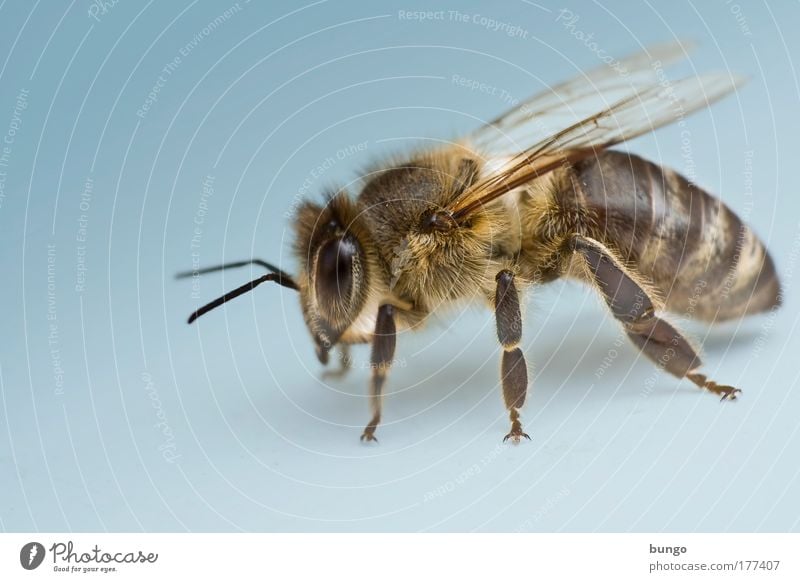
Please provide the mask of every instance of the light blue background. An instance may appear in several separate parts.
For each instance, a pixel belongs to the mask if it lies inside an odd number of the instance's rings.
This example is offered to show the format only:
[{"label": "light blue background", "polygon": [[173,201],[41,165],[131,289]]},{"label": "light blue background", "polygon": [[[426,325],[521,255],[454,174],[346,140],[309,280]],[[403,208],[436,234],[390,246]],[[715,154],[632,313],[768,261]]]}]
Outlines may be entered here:
[{"label": "light blue background", "polygon": [[[0,136],[16,124],[0,213],[2,334],[0,358],[0,525],[3,530],[216,531],[510,530],[533,531],[783,531],[800,529],[797,258],[800,254],[799,91],[794,57],[800,53],[797,3],[675,2],[636,3],[424,2],[245,2],[207,35],[202,30],[233,5],[226,2],[119,2],[102,13],[87,0],[35,3],[7,0],[0,3]],[[288,212],[304,189],[312,197],[331,183],[349,183],[365,164],[429,138],[451,138],[500,113],[508,102],[452,83],[453,75],[479,80],[519,98],[599,64],[599,57],[576,33],[592,34],[598,50],[619,57],[652,43],[690,37],[700,45],[682,71],[729,69],[751,77],[740,93],[689,119],[691,158],[697,181],[738,211],[770,245],[785,284],[785,306],[779,313],[712,330],[688,326],[704,346],[710,376],[745,389],[741,401],[723,405],[690,385],[659,373],[627,343],[594,294],[576,285],[558,283],[533,293],[527,304],[524,346],[535,371],[523,420],[534,441],[517,447],[499,445],[508,425],[498,385],[498,354],[491,312],[456,312],[421,335],[400,335],[397,366],[390,377],[379,447],[362,446],[357,439],[367,418],[365,348],[357,351],[356,371],[341,382],[324,382],[294,294],[277,286],[262,288],[189,327],[184,320],[194,308],[261,273],[246,270],[204,277],[194,298],[191,281],[174,281],[173,273],[191,267],[194,220],[203,215],[198,258],[203,265],[258,255],[292,270]],[[687,168],[679,127],[670,127],[627,145],[631,150],[679,169]],[[459,10],[471,20],[410,21],[399,18],[399,10]],[[185,51],[143,118],[136,115],[165,67]],[[511,37],[471,21],[476,13],[523,29]],[[82,214],[86,227],[85,289],[76,291]],[[580,17],[571,30],[556,19],[562,7]],[[28,108],[14,121],[17,94],[28,89]],[[201,207],[206,176],[213,176],[213,193]],[[88,177],[94,181],[88,207],[80,204]],[[363,143],[361,151],[336,157],[338,151]],[[56,384],[57,364],[63,369],[63,391]],[[48,290],[48,258],[54,269]]]}]

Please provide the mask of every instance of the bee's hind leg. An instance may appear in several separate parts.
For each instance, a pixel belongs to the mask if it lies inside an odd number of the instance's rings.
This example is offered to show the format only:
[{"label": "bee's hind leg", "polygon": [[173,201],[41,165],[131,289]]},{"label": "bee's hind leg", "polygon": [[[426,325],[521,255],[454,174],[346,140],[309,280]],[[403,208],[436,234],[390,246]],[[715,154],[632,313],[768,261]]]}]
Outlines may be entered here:
[{"label": "bee's hind leg", "polygon": [[361,440],[366,442],[377,441],[375,434],[376,429],[381,419],[382,392],[388,370],[393,360],[396,343],[396,325],[394,319],[394,307],[389,304],[384,304],[379,308],[373,338],[370,364],[371,368],[370,393],[370,402],[373,416],[361,435]]},{"label": "bee's hind leg", "polygon": [[522,325],[518,292],[514,283],[514,273],[504,268],[496,275],[495,312],[498,339],[503,349],[501,376],[504,400],[511,420],[511,431],[505,436],[504,441],[511,439],[515,443],[519,443],[522,438],[531,439],[522,429],[519,410],[523,405],[526,397],[528,379],[525,358],[519,346]]},{"label": "bee's hind leg", "polygon": [[700,387],[720,396],[722,400],[735,399],[740,390],[730,386],[720,385],[698,372],[702,362],[695,350],[682,334],[667,322],[656,316],[653,302],[628,268],[615,258],[609,249],[596,240],[576,235],[571,238],[569,246],[571,250],[580,254],[585,261],[592,281],[601,293],[615,318],[621,322],[629,338],[646,355],[667,371],[680,378],[685,377]]}]

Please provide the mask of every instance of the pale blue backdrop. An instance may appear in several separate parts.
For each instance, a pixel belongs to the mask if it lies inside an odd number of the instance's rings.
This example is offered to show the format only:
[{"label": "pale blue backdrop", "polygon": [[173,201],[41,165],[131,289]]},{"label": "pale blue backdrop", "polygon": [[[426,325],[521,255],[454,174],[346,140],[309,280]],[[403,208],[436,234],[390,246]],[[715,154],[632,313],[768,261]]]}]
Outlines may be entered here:
[{"label": "pale blue backdrop", "polygon": [[[288,531],[783,531],[800,529],[797,259],[800,254],[799,92],[795,59],[800,53],[800,5],[787,2],[481,2],[226,2],[5,1],[0,2],[0,240],[2,251],[0,383],[0,529],[8,531]],[[704,347],[710,375],[745,389],[740,402],[722,404],[688,384],[659,373],[629,345],[595,296],[579,286],[557,283],[528,297],[524,341],[534,379],[524,417],[533,441],[518,447],[500,445],[508,425],[498,386],[498,350],[489,311],[456,312],[424,333],[399,337],[398,363],[389,380],[380,446],[362,446],[357,438],[367,417],[365,349],[356,351],[356,370],[343,382],[324,381],[294,295],[276,286],[261,288],[190,327],[184,321],[190,310],[261,273],[240,271],[177,283],[175,271],[256,255],[295,270],[289,251],[291,212],[299,197],[314,197],[329,184],[351,182],[365,164],[429,138],[451,138],[494,116],[516,100],[607,59],[674,38],[692,38],[699,46],[681,70],[732,70],[751,80],[738,94],[689,119],[686,128],[670,127],[625,147],[686,172],[740,213],[770,245],[785,285],[785,306],[777,313],[712,330],[688,326]],[[485,88],[471,89],[453,79],[478,80]],[[423,20],[409,13],[438,10]]]}]

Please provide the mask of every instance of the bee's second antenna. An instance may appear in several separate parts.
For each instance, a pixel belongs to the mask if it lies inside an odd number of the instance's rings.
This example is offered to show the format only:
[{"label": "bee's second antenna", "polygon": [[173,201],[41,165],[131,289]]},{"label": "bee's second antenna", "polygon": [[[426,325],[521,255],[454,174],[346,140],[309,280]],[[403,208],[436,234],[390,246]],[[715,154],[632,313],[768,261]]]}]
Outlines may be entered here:
[{"label": "bee's second antenna", "polygon": [[279,276],[282,282],[280,284],[290,288],[297,289],[297,286],[290,275],[272,264],[260,259],[253,259],[249,260],[234,262],[193,270],[180,272],[175,275],[176,278],[187,278],[203,274],[220,271],[231,268],[237,268],[252,265],[258,265]]}]

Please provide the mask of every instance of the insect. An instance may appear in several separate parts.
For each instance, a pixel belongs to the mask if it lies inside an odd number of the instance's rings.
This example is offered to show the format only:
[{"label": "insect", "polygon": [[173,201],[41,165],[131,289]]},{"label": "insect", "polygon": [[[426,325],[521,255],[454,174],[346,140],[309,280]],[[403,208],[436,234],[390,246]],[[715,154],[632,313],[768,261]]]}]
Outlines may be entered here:
[{"label": "insect", "polygon": [[535,286],[566,277],[586,283],[596,290],[635,346],[664,370],[724,399],[734,400],[740,389],[713,381],[703,374],[697,348],[663,316],[666,311],[713,323],[773,309],[781,304],[781,291],[774,264],[761,240],[722,202],[674,171],[611,147],[680,119],[733,91],[741,80],[726,74],[710,74],[667,82],[661,68],[686,56],[685,44],[658,45],[621,61],[613,70],[601,67],[539,93],[460,140],[432,149],[424,149],[369,171],[356,198],[341,190],[332,191],[322,203],[304,201],[296,215],[294,253],[300,267],[296,278],[260,259],[179,274],[186,276],[256,263],[270,272],[193,312],[188,322],[269,280],[299,292],[300,304],[320,361],[327,365],[332,349],[339,349],[345,371],[351,344],[371,343],[370,401],[372,415],[360,439],[375,442],[385,382],[393,361],[398,332],[421,329],[429,315],[478,296],[495,312],[497,339],[501,349],[501,387],[511,426],[504,440],[528,438],[519,419],[529,382],[526,360],[519,346],[522,332],[521,295]]}]

